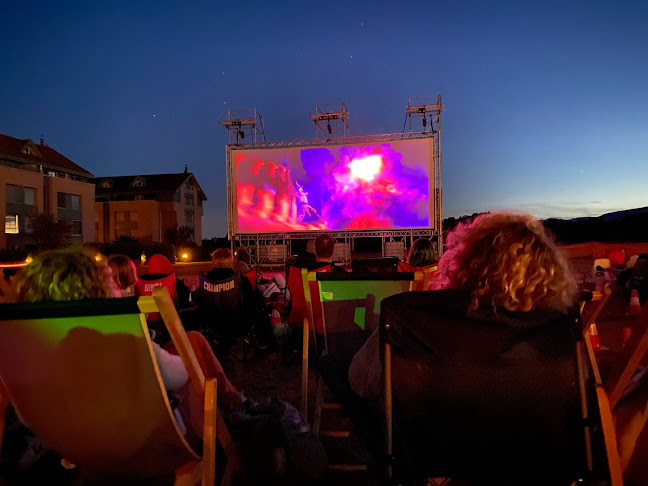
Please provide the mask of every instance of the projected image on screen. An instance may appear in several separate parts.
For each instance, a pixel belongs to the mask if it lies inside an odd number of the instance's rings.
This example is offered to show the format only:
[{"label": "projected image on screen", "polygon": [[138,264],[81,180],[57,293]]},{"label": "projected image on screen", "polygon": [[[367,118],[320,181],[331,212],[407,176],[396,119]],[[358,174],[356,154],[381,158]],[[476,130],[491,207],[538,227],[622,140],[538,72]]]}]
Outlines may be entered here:
[{"label": "projected image on screen", "polygon": [[235,163],[236,201],[238,233],[256,232],[427,227],[429,222],[429,143],[424,140],[416,140],[357,146],[338,146],[232,151],[232,158]]}]

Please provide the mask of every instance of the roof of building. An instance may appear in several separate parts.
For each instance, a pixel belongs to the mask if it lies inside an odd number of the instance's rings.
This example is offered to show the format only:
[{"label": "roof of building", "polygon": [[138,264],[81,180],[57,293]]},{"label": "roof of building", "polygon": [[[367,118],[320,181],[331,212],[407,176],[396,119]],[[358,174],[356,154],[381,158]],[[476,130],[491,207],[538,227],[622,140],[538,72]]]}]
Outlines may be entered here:
[{"label": "roof of building", "polygon": [[35,164],[44,166],[47,168],[58,169],[64,172],[76,173],[88,177],[93,177],[93,174],[80,166],[50,147],[44,144],[35,144],[31,139],[19,139],[5,135],[0,134],[0,158],[10,158],[12,161],[21,162],[25,164]]},{"label": "roof of building", "polygon": [[[132,193],[136,194],[140,193],[161,192],[174,192],[192,176],[197,192],[202,201],[207,199],[202,189],[193,174],[189,172],[181,172],[183,173],[138,175],[107,177],[98,177],[91,180],[96,186],[95,193],[98,195],[103,194]],[[140,181],[141,185],[136,184]]]}]

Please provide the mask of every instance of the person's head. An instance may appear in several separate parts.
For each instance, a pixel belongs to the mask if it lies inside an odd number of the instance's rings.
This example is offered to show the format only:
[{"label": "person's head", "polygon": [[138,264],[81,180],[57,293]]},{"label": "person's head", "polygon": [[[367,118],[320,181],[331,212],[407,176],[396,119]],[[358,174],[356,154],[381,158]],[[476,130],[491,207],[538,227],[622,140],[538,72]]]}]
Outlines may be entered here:
[{"label": "person's head", "polygon": [[331,262],[334,250],[335,240],[328,235],[321,235],[315,240],[314,249],[315,254],[318,261],[322,261]]},{"label": "person's head", "polygon": [[528,311],[538,308],[566,311],[573,305],[576,294],[576,285],[567,262],[547,233],[541,222],[529,215],[501,212],[477,216],[473,222],[457,227],[447,238],[445,251],[439,263],[439,277],[433,281],[436,288],[464,289],[471,292],[472,300],[471,307],[475,308],[482,304],[502,307],[511,311]]},{"label": "person's head", "polygon": [[407,263],[417,267],[424,267],[432,264],[438,261],[438,256],[434,250],[431,241],[425,238],[420,238],[415,240],[410,249],[406,259]]},{"label": "person's head", "polygon": [[309,253],[314,254],[315,252],[315,240],[309,240],[306,245],[306,252]]},{"label": "person's head", "polygon": [[160,274],[169,275],[175,272],[171,263],[165,255],[159,254],[154,254],[149,258],[147,262],[148,266],[148,273],[152,275],[155,274]]},{"label": "person's head", "polygon": [[233,263],[233,256],[232,251],[228,248],[218,248],[211,253],[211,259],[213,267],[218,268],[231,268]]},{"label": "person's head", "polygon": [[119,290],[122,291],[129,289],[135,285],[136,277],[136,270],[133,262],[128,256],[120,254],[109,255],[107,261],[108,265],[112,270],[112,276]]},{"label": "person's head", "polygon": [[106,278],[106,273],[97,264],[94,259],[77,249],[46,251],[34,257],[31,263],[25,267],[18,278],[17,284],[18,300],[32,302],[43,300],[63,301],[68,300],[79,300],[85,298],[102,298],[111,296]]},{"label": "person's head", "polygon": [[241,262],[245,263],[249,265],[251,260],[250,254],[247,250],[247,249],[240,247],[236,252],[236,259]]}]

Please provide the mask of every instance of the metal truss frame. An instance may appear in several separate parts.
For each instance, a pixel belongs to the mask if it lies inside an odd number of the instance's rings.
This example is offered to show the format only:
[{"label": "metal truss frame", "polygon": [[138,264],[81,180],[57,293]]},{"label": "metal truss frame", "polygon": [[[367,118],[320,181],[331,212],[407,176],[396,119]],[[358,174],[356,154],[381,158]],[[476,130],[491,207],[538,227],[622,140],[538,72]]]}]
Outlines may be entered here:
[{"label": "metal truss frame", "polygon": [[[409,123],[409,133],[422,133],[432,137],[432,157],[433,175],[430,186],[430,198],[432,198],[434,207],[433,211],[435,219],[434,226],[438,231],[438,238],[437,243],[439,252],[443,252],[442,223],[442,199],[441,176],[442,165],[441,162],[441,114],[443,111],[443,106],[440,95],[435,96],[427,96],[409,97],[406,113]],[[417,127],[419,119],[421,123],[421,127]],[[418,128],[423,128],[419,132]]]},{"label": "metal truss frame", "polygon": [[229,110],[220,118],[219,123],[228,129],[229,144],[243,145],[244,141],[246,134],[252,144],[257,143],[257,135],[265,142],[265,135],[262,115],[255,109],[248,109],[246,110]]},{"label": "metal truss frame", "polygon": [[339,103],[325,104],[315,104],[315,112],[310,114],[310,118],[316,125],[315,136],[317,140],[344,137],[349,137],[349,112],[344,102]]}]

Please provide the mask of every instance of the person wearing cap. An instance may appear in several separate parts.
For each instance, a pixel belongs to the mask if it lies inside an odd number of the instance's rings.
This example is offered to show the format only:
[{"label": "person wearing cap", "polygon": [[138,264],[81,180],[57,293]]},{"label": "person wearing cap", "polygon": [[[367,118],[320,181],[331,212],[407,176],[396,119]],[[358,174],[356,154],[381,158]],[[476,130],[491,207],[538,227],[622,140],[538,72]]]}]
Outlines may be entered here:
[{"label": "person wearing cap", "polygon": [[[147,260],[148,266],[147,273],[141,276],[140,279],[145,280],[156,280],[161,279],[175,273],[173,266],[170,262],[167,257],[161,254],[154,254]],[[176,277],[175,285],[176,293],[176,306],[178,310],[187,309],[191,308],[193,306],[190,300],[190,290],[184,282],[184,281]]]}]

